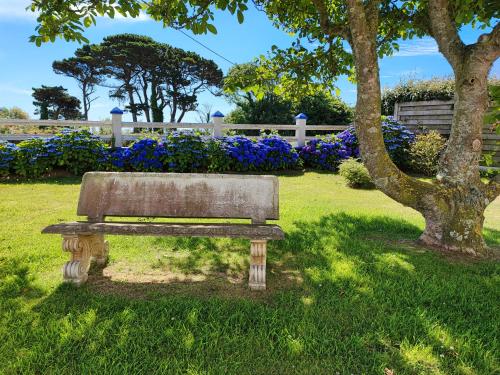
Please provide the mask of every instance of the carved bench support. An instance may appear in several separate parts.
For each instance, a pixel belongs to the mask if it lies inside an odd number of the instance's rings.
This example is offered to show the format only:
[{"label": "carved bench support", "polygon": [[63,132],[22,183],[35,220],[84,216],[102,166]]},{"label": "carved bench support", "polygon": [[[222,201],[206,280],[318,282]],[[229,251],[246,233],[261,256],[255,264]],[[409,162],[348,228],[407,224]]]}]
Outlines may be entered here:
[{"label": "carved bench support", "polygon": [[266,264],[267,242],[266,240],[252,240],[251,243],[250,254],[251,252],[250,260],[249,283],[250,289],[255,290],[266,290]]},{"label": "carved bench support", "polygon": [[64,281],[73,283],[80,285],[86,282],[88,278],[88,271],[90,267],[91,259],[95,259],[98,264],[105,264],[107,260],[108,250],[108,246],[103,235],[63,235],[63,250],[71,252],[71,260],[63,266],[63,275]]}]

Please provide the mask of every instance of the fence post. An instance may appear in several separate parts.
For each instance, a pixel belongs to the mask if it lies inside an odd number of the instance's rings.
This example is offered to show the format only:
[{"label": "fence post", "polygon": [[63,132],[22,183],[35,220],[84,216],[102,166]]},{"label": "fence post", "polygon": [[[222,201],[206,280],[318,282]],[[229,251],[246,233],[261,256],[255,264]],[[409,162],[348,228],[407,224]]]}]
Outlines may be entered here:
[{"label": "fence post", "polygon": [[212,114],[212,122],[214,127],[213,130],[213,136],[216,137],[221,137],[222,135],[222,127],[224,116],[220,111],[216,111],[216,112]]},{"label": "fence post", "polygon": [[301,147],[305,145],[306,137],[306,125],[308,116],[303,113],[300,113],[295,117],[296,121],[296,125],[297,127],[295,131],[295,135],[297,142],[297,146]]},{"label": "fence post", "polygon": [[116,107],[111,110],[112,120],[112,132],[114,141],[113,143],[113,147],[122,147],[123,143],[122,138],[122,117],[124,112],[120,109],[120,108]]}]

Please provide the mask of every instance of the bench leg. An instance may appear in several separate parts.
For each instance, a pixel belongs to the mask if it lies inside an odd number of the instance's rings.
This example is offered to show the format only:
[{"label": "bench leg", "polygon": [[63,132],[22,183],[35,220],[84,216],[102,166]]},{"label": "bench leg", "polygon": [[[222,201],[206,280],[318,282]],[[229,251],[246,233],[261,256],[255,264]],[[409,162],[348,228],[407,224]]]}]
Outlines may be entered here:
[{"label": "bench leg", "polygon": [[249,286],[251,290],[266,290],[266,264],[267,242],[266,240],[252,240],[250,250],[250,259],[249,282]]},{"label": "bench leg", "polygon": [[107,264],[109,251],[109,246],[108,241],[104,241],[104,235],[98,234],[99,235],[88,236],[93,238],[90,239],[91,243],[91,252],[92,260],[95,260],[96,264],[103,266]]},{"label": "bench leg", "polygon": [[107,246],[102,235],[63,235],[63,250],[66,251],[71,252],[71,260],[63,266],[63,277],[65,282],[71,282],[80,285],[86,282],[88,278],[88,271],[90,267],[91,258],[94,256],[98,261],[102,261],[107,255]]}]

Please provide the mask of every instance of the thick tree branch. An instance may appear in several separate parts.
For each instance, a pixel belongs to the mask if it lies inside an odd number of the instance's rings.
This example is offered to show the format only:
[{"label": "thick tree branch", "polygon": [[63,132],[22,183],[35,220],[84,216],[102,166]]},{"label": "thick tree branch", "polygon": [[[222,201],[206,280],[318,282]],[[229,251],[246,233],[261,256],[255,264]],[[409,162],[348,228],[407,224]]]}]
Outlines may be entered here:
[{"label": "thick tree branch", "polygon": [[324,0],[312,0],[312,2],[315,6],[318,12],[320,20],[320,24],[321,28],[325,34],[332,38],[336,37],[340,37],[348,41],[350,36],[349,33],[348,28],[344,25],[335,24],[331,22],[327,6]]},{"label": "thick tree branch", "polygon": [[430,21],[431,34],[438,44],[439,50],[446,58],[452,66],[455,71],[460,69],[463,59],[465,51],[465,46],[460,37],[449,10],[449,4],[448,0],[434,0],[429,1],[428,10],[428,14]]},{"label": "thick tree branch", "polygon": [[479,54],[481,54],[483,58],[488,60],[492,64],[496,59],[500,57],[500,22],[497,23],[491,32],[486,34],[482,34],[479,38],[477,42],[472,46],[473,50]]}]

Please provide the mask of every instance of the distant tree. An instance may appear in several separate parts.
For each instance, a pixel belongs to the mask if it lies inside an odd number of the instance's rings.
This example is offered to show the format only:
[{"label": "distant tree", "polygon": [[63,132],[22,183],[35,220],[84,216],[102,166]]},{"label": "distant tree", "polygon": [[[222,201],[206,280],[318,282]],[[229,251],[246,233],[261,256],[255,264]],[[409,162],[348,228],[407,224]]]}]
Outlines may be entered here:
[{"label": "distant tree", "polygon": [[211,120],[213,105],[209,104],[203,104],[201,107],[196,110],[200,123],[209,123]]},{"label": "distant tree", "polygon": [[273,93],[269,93],[258,99],[250,95],[246,95],[242,97],[234,97],[232,102],[236,105],[236,109],[229,113],[225,120],[229,123],[248,124],[293,124],[294,118],[293,109],[293,104],[288,100],[281,98]]},{"label": "distant tree", "polygon": [[97,46],[92,47],[98,54],[100,58],[104,73],[109,77],[116,80],[117,84],[112,84],[107,87],[113,88],[110,93],[110,97],[128,101],[127,109],[131,112],[133,121],[137,122],[138,116],[144,110],[149,111],[147,96],[136,102],[137,95],[144,92],[144,78],[146,74],[143,64],[150,54],[151,48],[156,42],[151,38],[144,36],[132,34],[119,34],[104,38],[103,42]]},{"label": "distant tree", "polygon": [[207,90],[218,96],[218,90],[222,88],[223,74],[214,61],[206,59],[195,53],[172,47],[167,47],[161,70],[161,74],[159,78],[161,85],[160,95],[164,96],[163,100],[170,111],[170,122],[181,122],[184,116],[187,112],[196,110],[197,106],[197,96],[201,93]]},{"label": "distant tree", "polygon": [[339,98],[327,93],[319,92],[319,93],[303,97],[293,105],[293,114],[304,113],[308,116],[307,124],[312,125],[318,125],[322,124],[337,125],[348,124],[352,122],[353,118],[353,111],[348,105]]},{"label": "distant tree", "polygon": [[97,97],[91,97],[95,92],[97,86],[104,81],[103,71],[99,59],[97,58],[90,45],[86,45],[75,51],[75,57],[64,59],[60,61],[54,61],[52,66],[55,73],[64,75],[73,78],[78,82],[78,86],[82,91],[83,115],[86,121],[88,119],[88,115],[91,103],[97,99]]},{"label": "distant tree", "polygon": [[40,115],[40,120],[51,119],[59,119],[61,115],[66,119],[78,119],[81,117],[80,108],[80,100],[77,98],[68,94],[66,89],[61,86],[47,86],[43,85],[39,88],[33,88],[33,92],[32,95],[34,99],[33,105],[36,107],[35,114]]},{"label": "distant tree", "polygon": [[[352,122],[352,111],[346,104],[336,97],[323,85],[318,82],[303,82],[299,89],[294,89],[295,94],[290,96],[286,89],[289,85],[286,78],[279,74],[267,74],[269,68],[268,63],[262,60],[253,62],[235,65],[229,71],[224,79],[223,88],[229,100],[233,102],[237,108],[228,115],[227,122],[237,123],[276,124],[288,124],[293,123],[294,116],[302,112],[308,114],[308,124],[346,124]],[[261,64],[267,64],[264,68]]]},{"label": "distant tree", "polygon": [[17,119],[29,119],[29,116],[27,112],[18,107],[6,108],[8,107],[1,107],[0,110],[0,118]]}]

